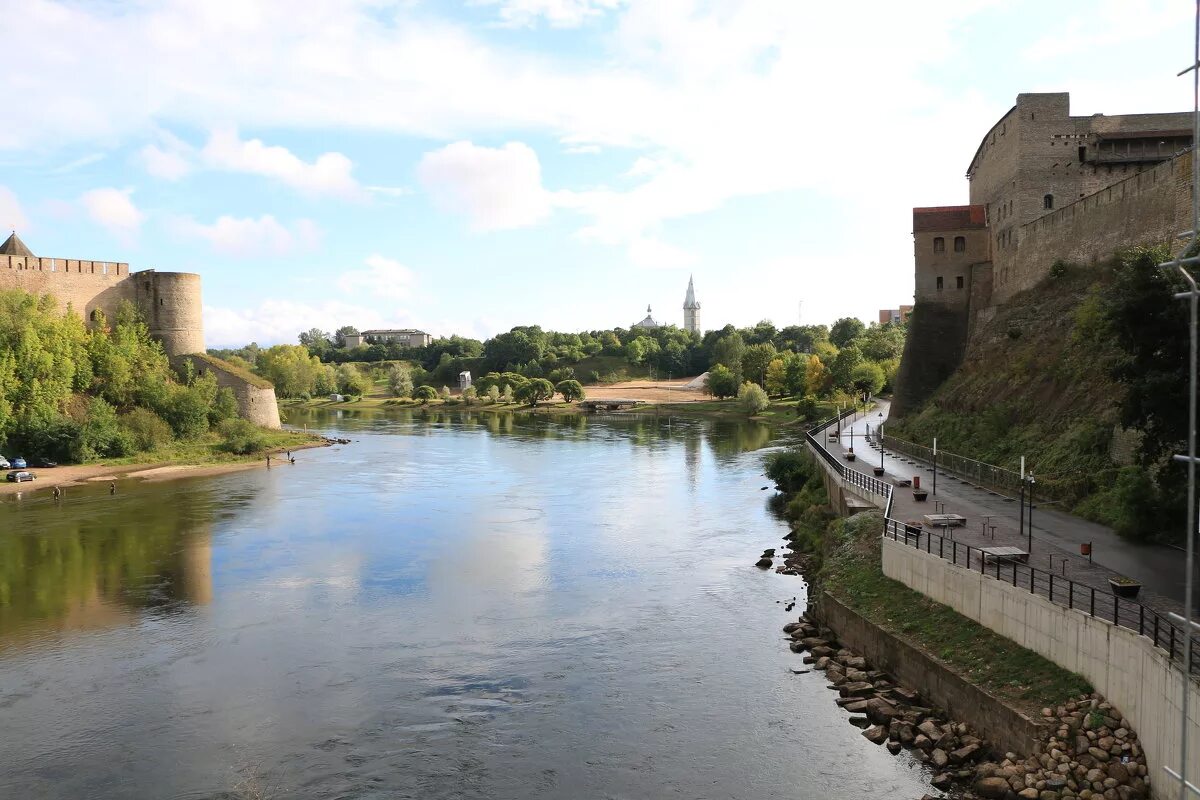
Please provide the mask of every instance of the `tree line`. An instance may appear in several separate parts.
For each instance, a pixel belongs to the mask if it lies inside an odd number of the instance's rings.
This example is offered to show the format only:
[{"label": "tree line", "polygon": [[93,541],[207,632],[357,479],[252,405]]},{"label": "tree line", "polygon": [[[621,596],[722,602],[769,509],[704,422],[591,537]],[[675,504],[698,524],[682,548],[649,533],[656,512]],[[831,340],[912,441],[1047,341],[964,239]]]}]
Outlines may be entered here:
[{"label": "tree line", "polygon": [[[352,365],[377,365],[387,370],[393,362],[405,362],[413,387],[457,385],[459,372],[468,371],[477,377],[494,373],[548,381],[553,387],[568,379],[585,385],[603,382],[607,371],[621,365],[664,377],[680,377],[709,372],[708,388],[715,397],[736,397],[748,381],[770,395],[827,398],[840,393],[879,392],[893,383],[904,341],[905,326],[893,324],[867,326],[855,318],[842,318],[831,325],[797,325],[778,328],[767,320],[741,330],[731,325],[699,335],[670,325],[648,330],[633,328],[570,333],[543,330],[540,326],[518,326],[484,341],[458,336],[440,338],[423,347],[409,347],[394,343],[368,343],[352,348],[343,347],[346,335],[358,332],[348,325],[331,334],[315,328],[299,334],[299,344],[260,348],[256,345],[213,353],[242,364],[275,383],[278,392],[285,397],[317,396],[332,393],[361,394],[372,375]],[[383,379],[377,369],[373,379]]]}]

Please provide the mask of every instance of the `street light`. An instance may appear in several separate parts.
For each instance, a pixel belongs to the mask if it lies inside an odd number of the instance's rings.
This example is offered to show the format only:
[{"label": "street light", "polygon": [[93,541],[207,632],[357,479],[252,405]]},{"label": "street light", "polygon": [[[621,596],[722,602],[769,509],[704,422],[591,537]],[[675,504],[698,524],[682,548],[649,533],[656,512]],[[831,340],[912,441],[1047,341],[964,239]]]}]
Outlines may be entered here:
[{"label": "street light", "polygon": [[1033,507],[1034,489],[1036,481],[1032,472],[1029,474],[1029,507],[1028,520],[1029,526],[1027,544],[1027,551],[1032,554],[1032,541],[1033,519],[1032,515]]}]

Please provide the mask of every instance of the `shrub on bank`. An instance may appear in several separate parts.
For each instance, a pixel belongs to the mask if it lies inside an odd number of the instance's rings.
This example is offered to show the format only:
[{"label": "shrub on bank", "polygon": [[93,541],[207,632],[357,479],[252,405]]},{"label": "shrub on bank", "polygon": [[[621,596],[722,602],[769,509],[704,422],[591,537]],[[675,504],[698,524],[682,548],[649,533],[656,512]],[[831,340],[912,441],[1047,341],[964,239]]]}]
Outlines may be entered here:
[{"label": "shrub on bank", "polygon": [[239,418],[224,420],[217,429],[221,439],[218,449],[238,455],[251,454],[263,450],[266,444],[266,438],[262,429],[246,420]]}]

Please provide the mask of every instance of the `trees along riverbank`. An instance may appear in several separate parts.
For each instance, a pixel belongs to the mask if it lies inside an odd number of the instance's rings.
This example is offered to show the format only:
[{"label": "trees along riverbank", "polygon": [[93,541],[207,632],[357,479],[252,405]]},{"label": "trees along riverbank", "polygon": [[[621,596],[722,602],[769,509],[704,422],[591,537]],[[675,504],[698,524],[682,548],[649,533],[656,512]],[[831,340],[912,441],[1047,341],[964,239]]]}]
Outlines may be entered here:
[{"label": "trees along riverbank", "polygon": [[6,455],[71,463],[156,463],[166,461],[208,462],[231,459],[311,440],[303,434],[265,431],[238,417],[238,403],[231,390],[219,388],[212,374],[198,375],[190,369],[176,373],[132,303],[122,303],[112,321],[95,311],[89,325],[75,313],[60,314],[53,299],[20,291],[0,291],[0,439]]}]

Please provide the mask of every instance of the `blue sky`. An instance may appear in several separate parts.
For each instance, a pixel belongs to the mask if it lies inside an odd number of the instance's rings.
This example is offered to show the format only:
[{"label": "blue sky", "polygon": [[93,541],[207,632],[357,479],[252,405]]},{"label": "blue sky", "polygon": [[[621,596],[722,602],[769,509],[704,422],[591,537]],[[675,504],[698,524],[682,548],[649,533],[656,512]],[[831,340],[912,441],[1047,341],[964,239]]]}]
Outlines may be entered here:
[{"label": "blue sky", "polygon": [[864,318],[912,299],[911,207],[966,202],[965,168],[980,138],[1022,91],[1071,91],[1073,114],[1184,110],[1191,106],[1190,82],[1173,75],[1190,61],[1192,5],[1184,1],[1102,0],[1087,4],[969,0],[820,4],[789,0],[470,0],[464,3],[394,0],[75,2],[0,0],[10,32],[0,84],[9,112],[0,126],[0,225],[15,227],[37,255],[126,261],[138,268],[200,272],[204,279],[207,345],[290,342],[304,328],[401,326],[484,337],[522,323],[570,331],[630,325],[651,303],[659,320],[679,324],[688,275],[694,273],[704,326]]}]

